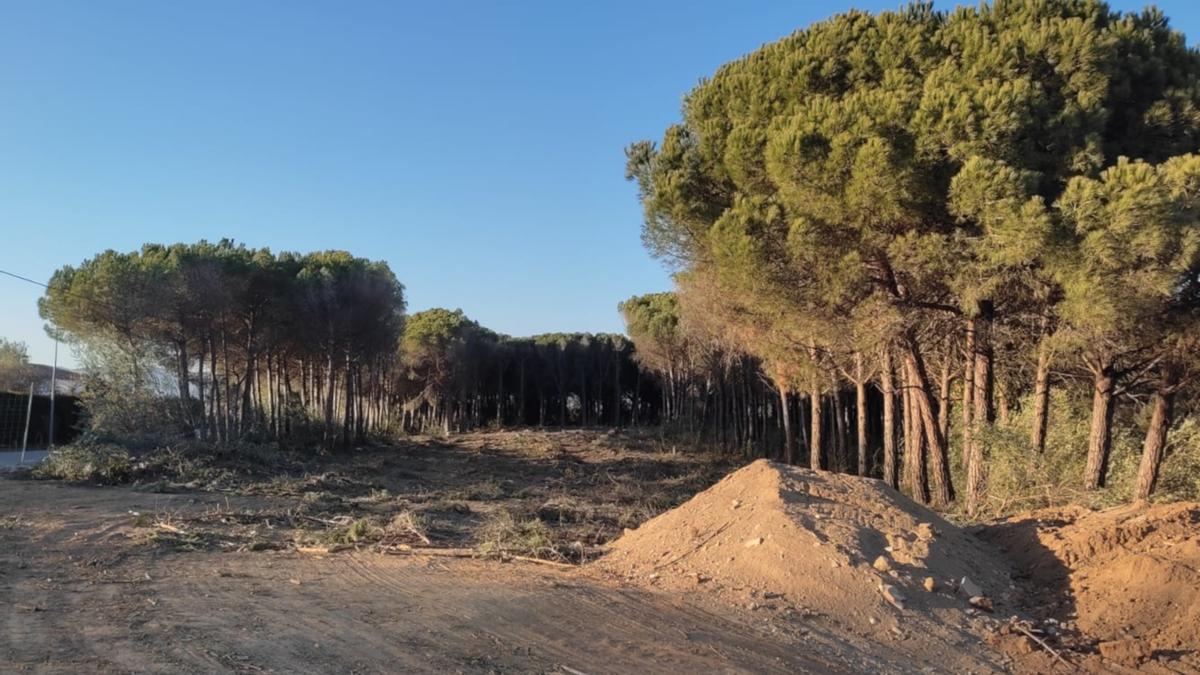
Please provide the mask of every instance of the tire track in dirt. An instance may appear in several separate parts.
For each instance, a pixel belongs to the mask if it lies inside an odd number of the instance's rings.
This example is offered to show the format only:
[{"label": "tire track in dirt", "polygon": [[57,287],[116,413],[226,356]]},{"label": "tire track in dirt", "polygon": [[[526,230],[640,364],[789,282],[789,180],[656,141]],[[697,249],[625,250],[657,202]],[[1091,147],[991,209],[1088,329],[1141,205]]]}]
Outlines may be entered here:
[{"label": "tire track in dirt", "polygon": [[336,559],[358,579],[407,597],[416,596],[441,603],[423,613],[436,615],[451,630],[475,632],[499,644],[531,654],[540,654],[548,661],[585,671],[587,666],[605,671],[677,672],[682,669],[725,670],[753,669],[757,672],[793,672],[799,669],[828,671],[831,665],[791,649],[765,650],[761,636],[716,615],[693,608],[678,606],[651,594],[595,586],[597,580],[578,575],[523,566],[474,561],[455,561],[441,565],[461,569],[451,577],[483,579],[489,576],[514,577],[501,586],[486,588],[486,596],[460,583],[447,584],[444,574],[417,560],[354,553]]}]

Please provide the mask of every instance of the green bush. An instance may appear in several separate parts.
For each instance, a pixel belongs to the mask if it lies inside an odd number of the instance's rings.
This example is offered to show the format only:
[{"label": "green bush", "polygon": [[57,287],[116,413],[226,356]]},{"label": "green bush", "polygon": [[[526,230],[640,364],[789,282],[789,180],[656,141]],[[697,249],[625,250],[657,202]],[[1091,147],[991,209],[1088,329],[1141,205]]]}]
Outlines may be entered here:
[{"label": "green bush", "polygon": [[[1033,451],[1029,438],[1032,425],[1032,398],[1021,401],[1021,407],[1012,413],[1007,424],[997,423],[983,430],[984,458],[986,469],[984,499],[976,518],[985,519],[1006,516],[1017,512],[1072,503],[1101,508],[1129,501],[1137,474],[1144,424],[1138,424],[1137,412],[1125,408],[1113,424],[1111,448],[1105,489],[1089,492],[1082,489],[1090,426],[1090,398],[1073,395],[1060,389],[1052,391],[1045,451],[1040,453]],[[962,453],[960,419],[956,408],[951,439],[953,483],[961,491],[965,490],[966,482],[961,462]],[[965,518],[965,495],[960,494],[955,506],[955,517]]]},{"label": "green bush", "polygon": [[133,473],[133,460],[127,451],[115,445],[85,442],[56,448],[48,457],[33,470],[32,474],[35,478],[85,482],[104,484],[117,484],[129,481]]},{"label": "green bush", "polygon": [[162,391],[169,390],[169,383],[163,379],[161,370],[155,367],[156,354],[140,351],[133,352],[121,345],[96,341],[81,353],[83,369],[87,373],[86,384],[80,400],[83,409],[87,432],[94,439],[140,450],[146,450],[178,440],[184,432],[178,402],[162,395]]},{"label": "green bush", "polygon": [[1194,415],[1182,419],[1171,431],[1168,437],[1167,453],[1162,466],[1158,482],[1153,497],[1155,501],[1200,501],[1200,418]]}]

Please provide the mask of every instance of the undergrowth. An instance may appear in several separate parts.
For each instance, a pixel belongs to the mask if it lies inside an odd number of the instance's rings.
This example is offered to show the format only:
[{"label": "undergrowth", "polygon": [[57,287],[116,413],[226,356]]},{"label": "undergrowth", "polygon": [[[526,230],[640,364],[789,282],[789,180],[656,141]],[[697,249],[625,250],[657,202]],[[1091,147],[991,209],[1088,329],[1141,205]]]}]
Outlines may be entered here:
[{"label": "undergrowth", "polygon": [[85,442],[57,448],[31,471],[33,478],[102,484],[108,485],[124,483],[131,479],[134,471],[134,465],[131,455],[123,448],[110,444]]},{"label": "undergrowth", "polygon": [[[1052,392],[1046,447],[1041,453],[1031,447],[1032,401],[1028,400],[1010,416],[1007,424],[998,422],[983,431],[985,474],[984,502],[973,520],[965,514],[965,474],[962,467],[961,430],[956,409],[950,440],[953,479],[960,492],[950,516],[959,521],[994,519],[1029,510],[1075,504],[1091,508],[1105,508],[1131,502],[1138,470],[1146,421],[1141,411],[1117,410],[1122,414],[1113,422],[1111,445],[1105,487],[1094,491],[1084,490],[1082,485],[1090,425],[1090,400],[1058,390]],[[1153,502],[1200,500],[1200,421],[1193,415],[1178,421],[1168,436],[1168,447]]]},{"label": "undergrowth", "polygon": [[478,542],[476,549],[482,557],[501,557],[514,555],[550,559],[565,559],[565,555],[555,543],[550,528],[537,517],[517,514],[507,509],[501,509],[491,514],[478,530]]}]

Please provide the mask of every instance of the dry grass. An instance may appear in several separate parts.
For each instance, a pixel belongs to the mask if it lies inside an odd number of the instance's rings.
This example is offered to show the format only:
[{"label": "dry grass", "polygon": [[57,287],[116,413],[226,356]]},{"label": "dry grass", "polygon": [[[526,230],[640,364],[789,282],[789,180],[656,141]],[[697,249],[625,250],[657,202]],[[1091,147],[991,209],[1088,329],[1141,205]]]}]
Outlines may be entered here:
[{"label": "dry grass", "polygon": [[556,545],[550,528],[539,518],[518,514],[506,509],[494,512],[479,528],[476,549],[481,556],[488,557],[525,556],[534,558],[563,561],[568,558],[560,548]]},{"label": "dry grass", "polygon": [[[284,452],[273,446],[225,448],[205,454],[194,443],[137,458],[135,490],[154,493],[219,492],[257,504],[251,513],[227,509],[190,518],[151,516],[138,523],[144,541],[171,549],[246,550],[287,546],[322,548],[411,546],[472,550],[487,556],[523,556],[558,561],[583,561],[609,541],[710,486],[734,466],[731,462],[704,454],[676,453],[655,437],[596,431],[524,431],[474,433],[445,439],[428,438],[346,455],[308,456]],[[155,525],[164,523],[179,528],[186,536]]]}]

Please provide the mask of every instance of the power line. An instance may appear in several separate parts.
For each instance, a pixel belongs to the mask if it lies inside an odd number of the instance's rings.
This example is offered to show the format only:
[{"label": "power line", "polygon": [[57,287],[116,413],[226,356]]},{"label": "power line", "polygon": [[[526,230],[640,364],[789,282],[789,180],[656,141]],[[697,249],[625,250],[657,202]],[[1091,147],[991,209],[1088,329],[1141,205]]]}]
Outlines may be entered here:
[{"label": "power line", "polygon": [[49,285],[11,272],[1,269],[0,270],[0,274],[2,274],[16,279],[42,287],[48,289],[52,289]]},{"label": "power line", "polygon": [[89,297],[71,289],[70,287],[53,287],[50,285],[6,270],[0,269],[0,274],[4,275],[38,286],[47,290],[58,290],[86,303],[103,307],[111,311],[119,311],[115,305],[93,297]]}]

